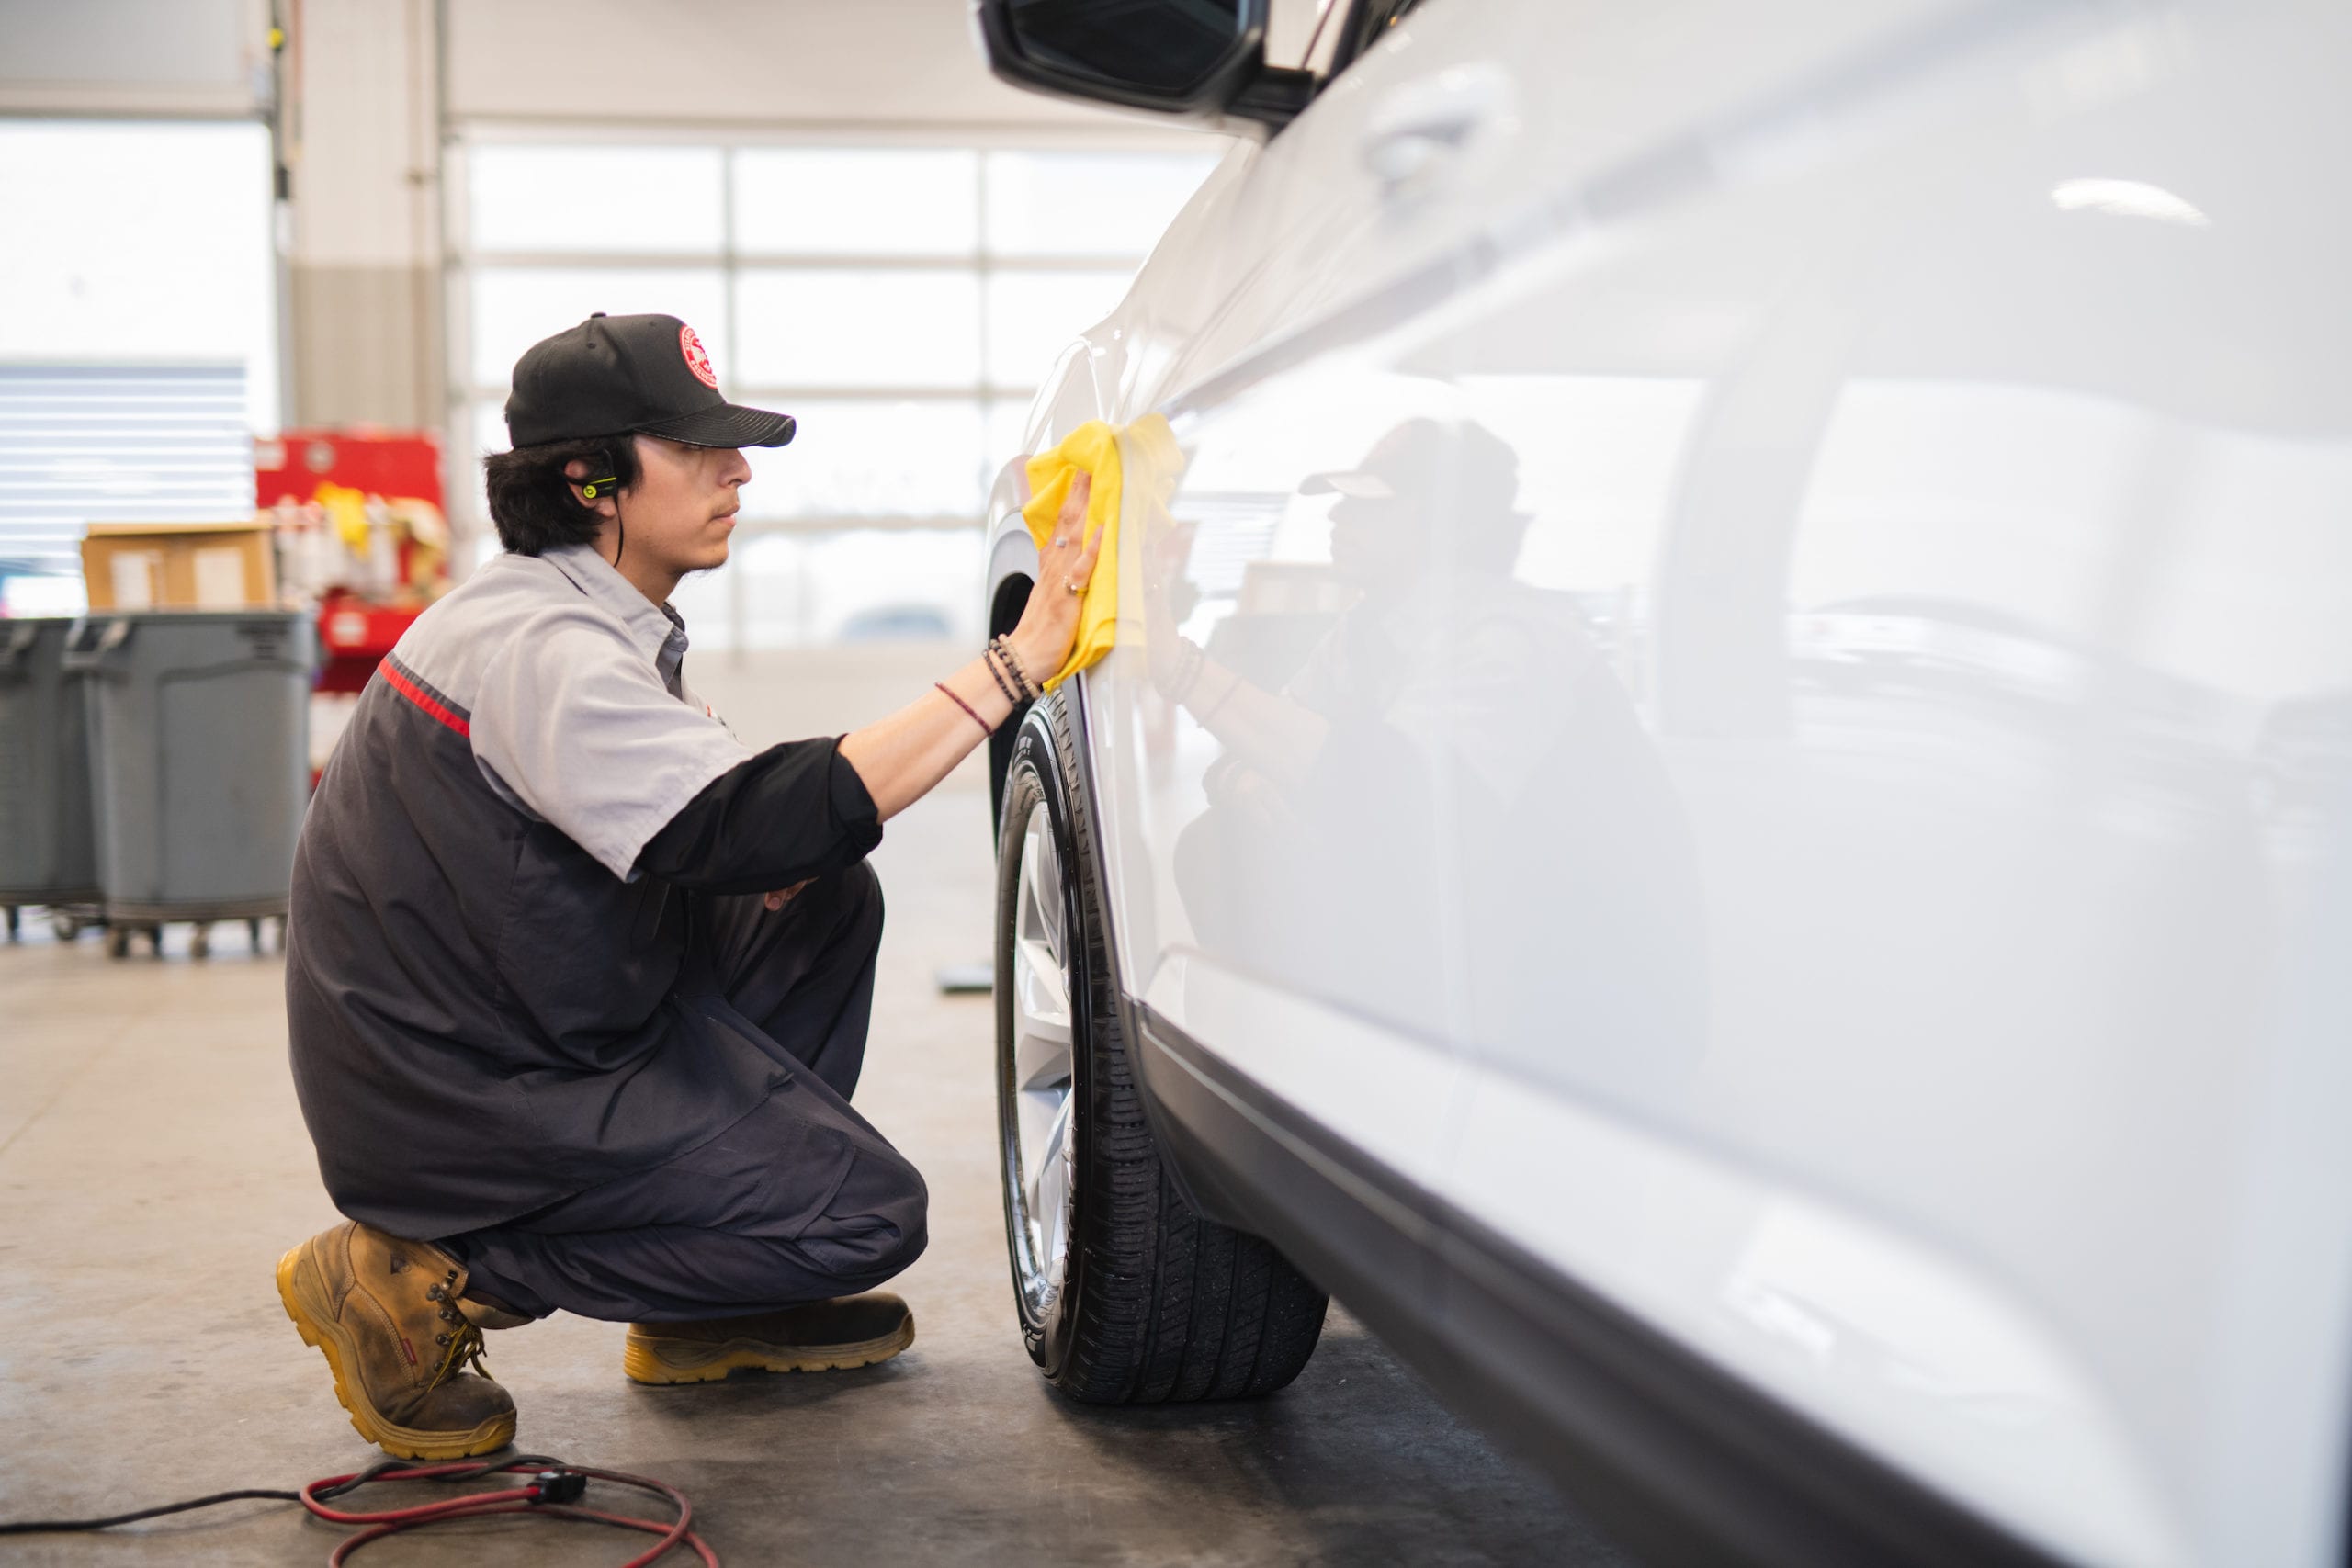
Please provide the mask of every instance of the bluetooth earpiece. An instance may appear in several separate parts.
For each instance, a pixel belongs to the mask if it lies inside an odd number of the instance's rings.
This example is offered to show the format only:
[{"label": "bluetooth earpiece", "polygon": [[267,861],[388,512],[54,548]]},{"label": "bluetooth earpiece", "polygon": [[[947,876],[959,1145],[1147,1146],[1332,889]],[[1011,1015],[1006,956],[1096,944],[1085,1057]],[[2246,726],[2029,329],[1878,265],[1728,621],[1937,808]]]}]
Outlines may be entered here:
[{"label": "bluetooth earpiece", "polygon": [[[613,494],[616,498],[619,486],[616,475],[606,476],[571,482],[578,484],[584,501],[594,502],[602,494]],[[625,548],[625,527],[618,517],[616,509],[615,515],[616,544],[614,564],[617,566],[621,551]]]}]

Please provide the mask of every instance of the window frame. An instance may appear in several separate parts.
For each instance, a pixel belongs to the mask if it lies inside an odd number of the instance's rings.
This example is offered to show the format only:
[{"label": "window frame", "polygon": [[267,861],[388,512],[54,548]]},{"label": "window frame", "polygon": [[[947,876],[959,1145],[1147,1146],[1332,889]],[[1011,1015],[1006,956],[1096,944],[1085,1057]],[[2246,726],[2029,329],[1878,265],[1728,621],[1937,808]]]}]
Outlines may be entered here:
[{"label": "window frame", "polygon": [[1426,0],[1347,0],[1348,8],[1328,72],[1317,84],[1317,93],[1341,74],[1376,42],[1387,26],[1423,5]]}]

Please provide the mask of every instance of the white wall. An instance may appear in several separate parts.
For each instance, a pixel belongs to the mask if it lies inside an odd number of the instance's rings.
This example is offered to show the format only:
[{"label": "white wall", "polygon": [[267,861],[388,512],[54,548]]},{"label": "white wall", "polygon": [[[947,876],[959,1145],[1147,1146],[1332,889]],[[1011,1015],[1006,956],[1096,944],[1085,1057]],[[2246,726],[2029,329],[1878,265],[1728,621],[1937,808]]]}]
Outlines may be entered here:
[{"label": "white wall", "polygon": [[[457,119],[684,122],[1067,126],[1111,136],[1142,122],[1023,93],[995,81],[981,61],[969,27],[970,0],[448,0],[448,112]],[[1295,61],[1311,24],[1315,0],[1277,0],[1273,58]]]}]

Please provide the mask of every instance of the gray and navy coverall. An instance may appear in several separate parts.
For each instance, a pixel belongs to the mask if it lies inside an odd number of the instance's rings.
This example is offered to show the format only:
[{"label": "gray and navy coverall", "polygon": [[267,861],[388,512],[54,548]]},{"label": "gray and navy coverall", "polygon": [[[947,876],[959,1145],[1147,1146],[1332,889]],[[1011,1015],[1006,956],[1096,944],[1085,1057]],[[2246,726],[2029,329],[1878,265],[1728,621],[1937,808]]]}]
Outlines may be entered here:
[{"label": "gray and navy coverall", "polygon": [[[849,1103],[865,1052],[884,908],[866,854],[882,838],[874,800],[831,738],[748,750],[684,682],[684,626],[584,545],[498,558],[421,615],[371,679],[324,772],[300,837],[288,926],[287,982],[292,1074],[328,1192],[343,1213],[403,1237],[437,1241],[467,1264],[471,1290],[533,1316],[561,1310],[610,1320],[680,1321],[755,1312],[870,1289],[904,1269],[924,1247],[927,1193],[918,1172]],[[777,912],[761,896],[816,878]]]}]

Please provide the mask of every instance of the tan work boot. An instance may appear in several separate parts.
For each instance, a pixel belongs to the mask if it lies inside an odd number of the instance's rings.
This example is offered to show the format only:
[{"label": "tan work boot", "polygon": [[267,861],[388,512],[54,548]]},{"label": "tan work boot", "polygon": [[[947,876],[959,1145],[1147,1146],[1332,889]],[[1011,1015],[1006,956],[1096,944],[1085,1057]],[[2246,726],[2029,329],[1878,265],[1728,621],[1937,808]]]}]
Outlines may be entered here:
[{"label": "tan work boot", "polygon": [[898,1355],[914,1342],[912,1315],[902,1299],[887,1292],[802,1304],[769,1313],[690,1323],[631,1324],[625,1342],[624,1369],[630,1380],[646,1384],[671,1384],[719,1380],[738,1369],[790,1371],[849,1369],[878,1363]]},{"label": "tan work boot", "polygon": [[[333,1371],[335,1394],[361,1435],[398,1458],[448,1460],[490,1453],[511,1443],[515,1430],[514,1405],[507,1391],[489,1377],[481,1358],[482,1328],[514,1326],[526,1319],[480,1303],[462,1301],[467,1271],[447,1254],[431,1244],[401,1240],[366,1224],[346,1221],[286,1253],[276,1270],[280,1299],[305,1343],[322,1349]],[[481,1376],[459,1370],[469,1360]]]}]

